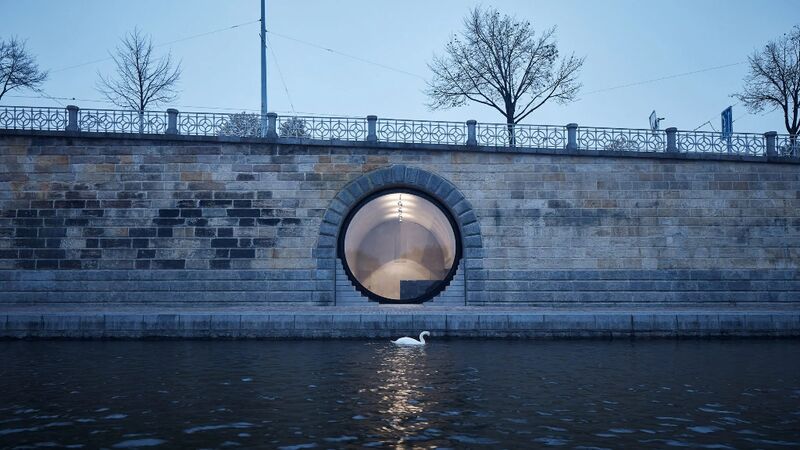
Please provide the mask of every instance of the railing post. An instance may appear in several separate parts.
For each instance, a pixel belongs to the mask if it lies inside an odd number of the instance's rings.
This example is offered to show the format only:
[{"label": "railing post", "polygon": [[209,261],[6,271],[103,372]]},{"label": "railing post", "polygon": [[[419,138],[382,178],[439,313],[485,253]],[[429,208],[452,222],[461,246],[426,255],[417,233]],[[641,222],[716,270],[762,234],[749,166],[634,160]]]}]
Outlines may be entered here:
[{"label": "railing post", "polygon": [[277,127],[276,123],[278,115],[274,112],[266,113],[267,119],[267,128],[266,137],[273,139],[278,138]]},{"label": "railing post", "polygon": [[467,137],[466,146],[478,146],[477,139],[477,135],[476,130],[477,120],[467,120],[466,124],[467,126]]},{"label": "railing post", "polygon": [[670,127],[665,130],[666,134],[667,145],[666,150],[667,153],[678,153],[677,138],[677,127]]},{"label": "railing post", "polygon": [[367,123],[368,127],[367,132],[367,142],[374,143],[378,143],[377,132],[377,115],[368,115],[366,119],[367,119]]},{"label": "railing post", "polygon": [[578,123],[570,123],[566,125],[567,131],[567,139],[566,150],[578,150],[577,137],[577,133]]},{"label": "railing post", "polygon": [[74,105],[67,105],[66,110],[67,108],[67,120],[66,131],[70,132],[74,132],[79,131],[78,120],[78,114],[79,108]]},{"label": "railing post", "polygon": [[777,131],[769,131],[765,133],[764,132],[764,136],[766,144],[766,156],[769,157],[773,156],[777,156],[777,150],[776,146],[777,136]]},{"label": "railing post", "polygon": [[177,120],[179,112],[177,109],[169,108],[167,111],[167,125],[166,134],[171,135],[175,135],[179,134],[177,126]]}]

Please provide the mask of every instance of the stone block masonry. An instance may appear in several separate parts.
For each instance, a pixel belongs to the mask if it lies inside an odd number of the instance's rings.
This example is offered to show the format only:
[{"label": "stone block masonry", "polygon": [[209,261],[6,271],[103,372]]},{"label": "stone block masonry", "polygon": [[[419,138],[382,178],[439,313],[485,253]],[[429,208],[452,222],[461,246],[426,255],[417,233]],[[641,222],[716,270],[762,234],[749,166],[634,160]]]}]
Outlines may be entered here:
[{"label": "stone block masonry", "polygon": [[415,336],[421,330],[431,330],[433,342],[441,338],[629,338],[796,337],[800,336],[800,312],[764,311],[760,314],[740,311],[652,311],[635,313],[615,311],[571,312],[533,311],[528,309],[484,311],[480,313],[466,308],[458,308],[452,311],[434,310],[359,310],[355,308],[334,309],[326,308],[291,312],[262,310],[243,312],[230,311],[138,312],[112,312],[87,311],[79,313],[0,314],[0,338],[78,338],[87,339],[110,338],[251,338],[268,339],[305,338],[358,338],[387,339],[405,335]]},{"label": "stone block masonry", "polygon": [[208,306],[336,306],[335,241],[347,201],[356,201],[380,183],[406,185],[411,178],[463,219],[465,246],[466,306],[709,305],[779,304],[795,307],[800,303],[800,165],[789,162],[750,161],[745,158],[672,154],[609,155],[576,151],[512,151],[478,147],[306,141],[280,142],[172,136],[122,136],[0,131],[0,307],[97,305]]}]

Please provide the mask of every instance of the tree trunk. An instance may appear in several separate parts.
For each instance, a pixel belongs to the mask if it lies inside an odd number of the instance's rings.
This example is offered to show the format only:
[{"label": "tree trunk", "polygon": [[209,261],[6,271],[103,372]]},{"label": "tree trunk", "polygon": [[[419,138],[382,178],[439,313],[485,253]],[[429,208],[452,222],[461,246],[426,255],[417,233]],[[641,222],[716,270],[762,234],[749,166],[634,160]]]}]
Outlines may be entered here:
[{"label": "tree trunk", "polygon": [[508,141],[509,147],[516,147],[515,125],[514,121],[515,109],[513,105],[506,99],[506,124],[508,136]]},{"label": "tree trunk", "polygon": [[512,122],[507,121],[507,127],[508,141],[509,147],[515,147],[516,143],[515,132],[515,124]]}]

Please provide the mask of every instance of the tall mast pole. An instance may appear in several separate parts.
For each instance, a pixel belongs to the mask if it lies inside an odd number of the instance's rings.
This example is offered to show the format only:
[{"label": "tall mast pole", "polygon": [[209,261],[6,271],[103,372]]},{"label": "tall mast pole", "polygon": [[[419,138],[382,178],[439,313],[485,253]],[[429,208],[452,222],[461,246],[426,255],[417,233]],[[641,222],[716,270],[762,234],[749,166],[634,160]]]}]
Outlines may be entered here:
[{"label": "tall mast pole", "polygon": [[267,124],[266,115],[268,111],[267,100],[267,66],[266,53],[267,49],[266,36],[266,24],[265,20],[266,12],[266,0],[261,0],[261,31],[260,35],[261,41],[260,53],[261,59],[261,121],[262,135],[266,134],[266,122]]}]

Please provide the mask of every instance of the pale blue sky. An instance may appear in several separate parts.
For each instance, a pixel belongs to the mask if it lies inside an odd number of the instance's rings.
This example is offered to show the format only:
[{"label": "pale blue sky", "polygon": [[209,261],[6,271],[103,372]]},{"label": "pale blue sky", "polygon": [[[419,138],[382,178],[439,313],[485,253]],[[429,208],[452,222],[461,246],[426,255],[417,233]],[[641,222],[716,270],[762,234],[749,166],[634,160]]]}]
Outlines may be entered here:
[{"label": "pale blue sky", "polygon": [[[719,130],[719,111],[737,101],[729,96],[740,88],[746,64],[619,89],[597,92],[602,89],[743,61],[755,49],[800,23],[797,0],[740,1],[684,0],[649,2],[638,0],[579,1],[486,0],[480,3],[531,21],[538,29],[557,24],[559,49],[587,57],[581,76],[583,87],[580,101],[567,105],[548,104],[524,120],[528,123],[559,124],[574,122],[588,126],[647,127],[647,117],[653,108],[666,119],[661,125],[692,130],[708,120]],[[487,107],[476,105],[445,111],[429,111],[423,89],[430,74],[425,62],[442,49],[451,33],[460,29],[462,17],[478,2],[470,0],[379,0],[268,0],[268,30],[409,72],[392,71],[274,35],[269,39],[276,58],[269,54],[269,110],[288,113],[292,108],[278,73],[279,65],[296,111],[305,113],[442,120],[500,122],[503,117]],[[95,89],[98,71],[111,71],[109,60],[68,69],[63,68],[107,57],[123,33],[137,26],[159,44],[259,19],[259,0],[136,0],[82,0],[78,1],[0,0],[0,38],[23,37],[42,67],[52,71],[43,88],[51,96],[77,98],[71,102],[83,107],[111,107],[87,100],[104,98]],[[214,108],[259,110],[258,23],[158,47],[182,61],[183,73],[176,108],[187,111]],[[784,131],[781,114],[748,115],[742,106],[734,106],[735,131],[762,132],[768,130]],[[16,91],[0,100],[2,104],[54,105],[54,100],[13,97],[9,95],[34,96],[31,91]]]}]

